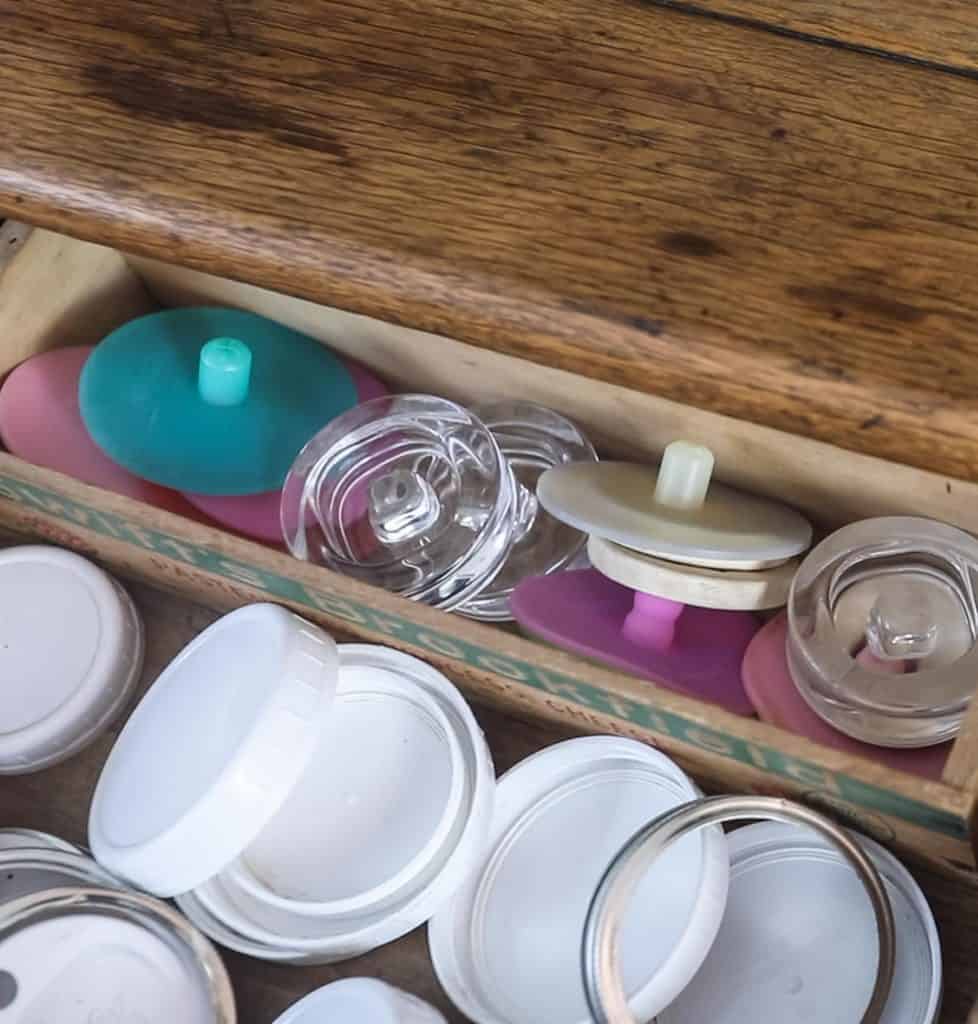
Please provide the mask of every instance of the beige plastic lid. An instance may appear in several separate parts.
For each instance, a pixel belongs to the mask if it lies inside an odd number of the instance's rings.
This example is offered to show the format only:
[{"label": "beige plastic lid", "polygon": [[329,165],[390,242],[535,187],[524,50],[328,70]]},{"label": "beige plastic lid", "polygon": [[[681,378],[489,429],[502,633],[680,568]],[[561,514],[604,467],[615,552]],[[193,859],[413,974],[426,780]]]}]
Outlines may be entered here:
[{"label": "beige plastic lid", "polygon": [[594,568],[608,578],[633,590],[697,607],[724,610],[757,611],[782,607],[786,603],[792,581],[800,563],[800,559],[793,559],[772,568],[754,571],[738,571],[713,569],[656,558],[592,535],[587,544],[588,555]]},{"label": "beige plastic lid", "polygon": [[548,470],[539,480],[537,494],[542,506],[554,516],[579,529],[628,548],[671,561],[717,569],[758,570],[777,566],[807,550],[811,540],[811,526],[805,518],[787,505],[734,489],[712,480],[714,457],[708,448],[678,440],[668,446],[658,469],[631,463],[606,462],[564,465]]}]

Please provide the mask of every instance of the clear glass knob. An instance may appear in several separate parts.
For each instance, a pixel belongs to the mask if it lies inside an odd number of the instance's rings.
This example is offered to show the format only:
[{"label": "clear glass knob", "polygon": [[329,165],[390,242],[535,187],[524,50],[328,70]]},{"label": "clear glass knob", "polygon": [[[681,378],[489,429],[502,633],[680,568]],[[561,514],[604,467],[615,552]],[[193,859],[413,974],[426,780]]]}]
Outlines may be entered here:
[{"label": "clear glass knob", "polygon": [[863,741],[889,747],[924,747],[945,741],[955,736],[978,683],[978,608],[974,592],[978,573],[978,542],[968,534],[944,524],[922,518],[892,517],[862,521],[841,529],[814,548],[801,565],[789,598],[788,663],[797,688],[815,712],[841,731]]},{"label": "clear glass knob", "polygon": [[478,418],[453,402],[427,395],[403,395],[380,398],[361,404],[333,420],[300,452],[286,480],[282,498],[282,526],[289,547],[293,555],[445,610],[453,609],[484,588],[499,570],[511,546],[519,502],[514,477],[490,430]]}]

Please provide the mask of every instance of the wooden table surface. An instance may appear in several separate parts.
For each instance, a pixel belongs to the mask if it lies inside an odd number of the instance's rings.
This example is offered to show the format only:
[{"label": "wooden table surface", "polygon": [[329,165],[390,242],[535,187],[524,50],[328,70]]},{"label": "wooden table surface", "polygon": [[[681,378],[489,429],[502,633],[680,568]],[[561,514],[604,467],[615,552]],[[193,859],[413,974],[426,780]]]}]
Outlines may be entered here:
[{"label": "wooden table surface", "polygon": [[702,0],[690,4],[629,0],[390,0],[205,0],[194,5],[135,0],[79,4],[66,0],[0,1],[0,213],[358,311],[961,478],[978,479],[978,161],[978,16],[968,1]]},{"label": "wooden table surface", "polygon": [[[433,974],[423,928],[358,960],[326,967],[289,967],[264,963],[231,953],[223,952],[235,986],[240,1024],[271,1024],[284,1009],[306,993],[327,982],[345,976],[378,976],[436,1004],[451,1024],[465,1024],[465,1019],[451,1006]],[[85,842],[88,810],[98,775],[118,732],[116,727],[74,758],[38,774],[5,778],[0,789],[0,827],[36,827],[78,842]],[[978,961],[975,956],[975,937],[978,932],[978,878],[973,874],[950,874],[910,864],[935,913],[943,945],[946,996],[939,1024],[965,1024],[978,991]],[[142,683],[147,687],[182,647],[217,616],[215,612],[141,585],[128,584],[147,626],[147,651]],[[523,722],[477,706],[476,712],[491,747],[497,771],[502,772],[534,751],[572,735],[569,731]]]}]

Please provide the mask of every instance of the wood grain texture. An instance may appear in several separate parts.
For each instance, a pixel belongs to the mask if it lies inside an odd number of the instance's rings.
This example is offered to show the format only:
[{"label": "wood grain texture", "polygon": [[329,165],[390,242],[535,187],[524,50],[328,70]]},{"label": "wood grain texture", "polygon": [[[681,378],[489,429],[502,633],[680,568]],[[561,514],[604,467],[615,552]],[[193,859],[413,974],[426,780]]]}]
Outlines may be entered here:
[{"label": "wood grain texture", "polygon": [[339,4],[337,0],[236,0],[175,7],[158,0],[111,0],[94,6],[47,0],[24,6],[5,0],[0,48],[0,117],[10,126],[0,157],[0,211],[140,253],[250,281],[707,409],[962,478],[978,479],[978,295],[971,286],[978,264],[973,127],[978,109],[978,83],[966,78],[765,33],[630,0],[517,0],[498,11],[474,0]]},{"label": "wood grain texture", "polygon": [[892,0],[884,4],[875,0],[689,0],[652,0],[677,10],[718,15],[756,26],[782,30],[824,41],[834,41],[888,55],[897,59],[911,59],[966,73],[978,71],[978,9],[968,0],[933,0],[923,5],[910,0]]},{"label": "wood grain texture", "polygon": [[[223,953],[235,986],[240,1024],[271,1024],[286,1007],[312,989],[342,976],[379,976],[439,1006],[450,1024],[464,1024],[465,1019],[450,1006],[434,975],[428,955],[424,931],[419,929],[397,942],[348,963],[318,968],[273,966],[230,953]],[[36,827],[84,843],[88,809],[98,774],[118,732],[116,727],[70,761],[35,775],[5,778],[0,794],[0,827]],[[910,864],[937,917],[944,948],[946,991],[940,1024],[965,1024],[978,987],[978,965],[975,961],[973,937],[978,924],[978,879],[972,874]],[[147,658],[142,687],[147,687],[174,655],[216,616],[211,610],[139,585],[128,584],[147,623]],[[476,712],[491,748],[499,773],[534,751],[572,735],[570,731],[526,723],[477,706]]]}]

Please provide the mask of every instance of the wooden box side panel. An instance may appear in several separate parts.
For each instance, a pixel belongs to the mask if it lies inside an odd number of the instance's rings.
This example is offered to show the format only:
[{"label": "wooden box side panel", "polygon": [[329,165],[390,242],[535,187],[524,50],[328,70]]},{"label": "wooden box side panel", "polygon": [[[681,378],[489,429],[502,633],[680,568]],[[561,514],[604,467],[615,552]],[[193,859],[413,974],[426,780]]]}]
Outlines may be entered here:
[{"label": "wooden box side panel", "polygon": [[863,759],[831,751],[758,722],[742,718],[495,629],[424,607],[258,546],[0,455],[0,526],[82,551],[120,572],[168,587],[220,609],[262,599],[285,604],[341,635],[386,644],[418,655],[445,671],[472,697],[506,710],[548,720],[588,732],[615,732],[654,744],[674,757],[707,787],[787,794],[830,809],[884,841],[971,865],[971,793],[896,773]]},{"label": "wooden box side panel", "polygon": [[120,324],[157,308],[138,277],[120,254],[110,249],[7,221],[0,230],[0,341],[0,378],[29,356],[55,347],[94,344]]}]

